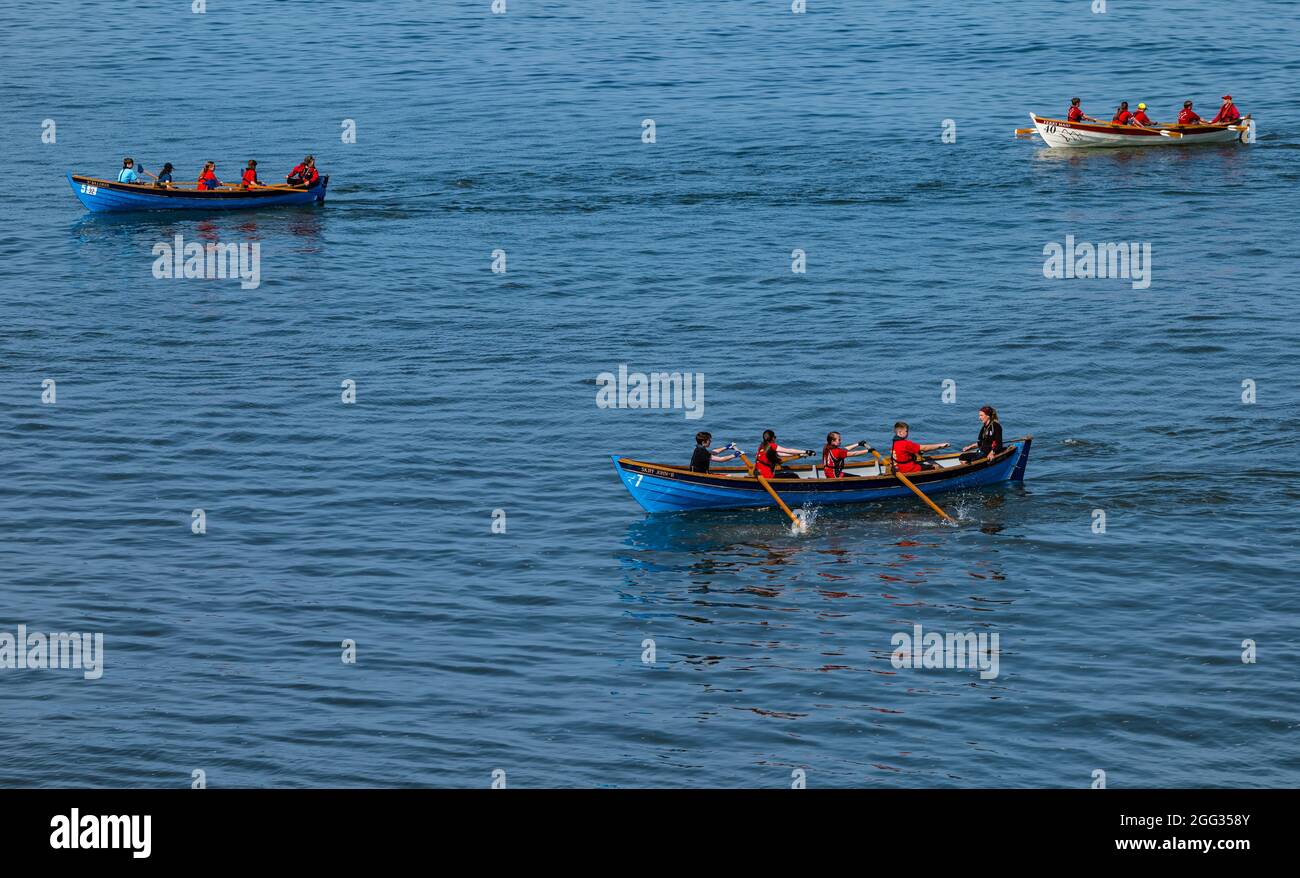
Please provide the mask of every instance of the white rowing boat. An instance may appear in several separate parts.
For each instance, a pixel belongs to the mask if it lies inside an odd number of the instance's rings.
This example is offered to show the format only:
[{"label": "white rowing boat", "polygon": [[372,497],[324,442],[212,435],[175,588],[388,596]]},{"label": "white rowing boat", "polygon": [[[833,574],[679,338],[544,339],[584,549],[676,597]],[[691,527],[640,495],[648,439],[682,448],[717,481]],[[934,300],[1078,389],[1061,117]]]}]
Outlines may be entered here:
[{"label": "white rowing boat", "polygon": [[1149,128],[1105,122],[1089,123],[1047,118],[1031,113],[1035,131],[1047,146],[1059,148],[1077,148],[1186,145],[1191,144],[1246,142],[1251,124],[1249,115],[1237,124],[1163,125]]}]

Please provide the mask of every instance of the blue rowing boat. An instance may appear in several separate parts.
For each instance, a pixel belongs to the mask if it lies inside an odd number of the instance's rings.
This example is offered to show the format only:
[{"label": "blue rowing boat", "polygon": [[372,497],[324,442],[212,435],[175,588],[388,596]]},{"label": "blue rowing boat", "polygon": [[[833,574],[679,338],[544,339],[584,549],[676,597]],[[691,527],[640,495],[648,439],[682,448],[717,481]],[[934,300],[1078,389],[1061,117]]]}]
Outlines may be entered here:
[{"label": "blue rowing boat", "polygon": [[[648,463],[612,455],[618,475],[635,500],[649,513],[714,509],[759,508],[773,506],[773,501],[756,479],[739,467],[720,467],[708,473],[693,472],[687,468]],[[879,462],[846,462],[844,478],[830,479],[822,477],[820,467],[810,465],[784,466],[777,472],[786,476],[767,480],[790,507],[864,503],[913,496],[887,465],[882,473]],[[1023,482],[1033,436],[1011,442],[996,457],[963,464],[957,454],[928,457],[938,468],[906,475],[926,495],[983,487],[1009,481]]]},{"label": "blue rowing boat", "polygon": [[159,187],[151,184],[129,184],[69,174],[66,175],[74,193],[87,209],[96,212],[175,209],[224,210],[324,203],[329,177],[324,175],[311,187],[285,185],[256,189],[225,188],[210,190]]}]

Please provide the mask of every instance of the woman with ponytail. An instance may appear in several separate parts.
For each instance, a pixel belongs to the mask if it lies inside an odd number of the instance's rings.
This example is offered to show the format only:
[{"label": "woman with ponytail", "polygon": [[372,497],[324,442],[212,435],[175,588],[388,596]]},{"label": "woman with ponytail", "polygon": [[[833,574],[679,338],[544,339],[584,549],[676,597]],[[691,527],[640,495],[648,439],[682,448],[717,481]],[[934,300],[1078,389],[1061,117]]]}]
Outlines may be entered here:
[{"label": "woman with ponytail", "polygon": [[991,458],[1003,449],[1002,429],[995,409],[991,406],[985,405],[979,409],[979,416],[982,426],[976,442],[966,446],[960,456],[961,462],[968,463],[976,461],[982,458]]},{"label": "woman with ponytail", "polygon": [[757,473],[767,479],[797,477],[795,473],[788,471],[776,472],[782,461],[780,457],[792,455],[796,457],[811,456],[816,452],[809,450],[801,450],[782,447],[777,443],[774,431],[766,430],[763,434],[761,443],[756,451],[754,463]]},{"label": "woman with ponytail", "polygon": [[844,463],[848,457],[865,455],[871,453],[871,449],[864,439],[856,446],[850,446],[859,450],[849,450],[841,446],[841,437],[840,433],[832,431],[827,436],[822,452],[822,467],[825,478],[835,478],[854,477],[853,474],[844,474]]}]

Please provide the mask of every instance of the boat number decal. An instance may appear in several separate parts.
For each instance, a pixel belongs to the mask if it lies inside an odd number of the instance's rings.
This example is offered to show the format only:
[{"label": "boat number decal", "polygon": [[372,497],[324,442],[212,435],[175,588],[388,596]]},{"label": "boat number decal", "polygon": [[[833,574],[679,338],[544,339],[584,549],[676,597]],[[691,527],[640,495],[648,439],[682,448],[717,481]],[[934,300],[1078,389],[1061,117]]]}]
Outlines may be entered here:
[{"label": "boat number decal", "polygon": [[1044,126],[1047,133],[1055,133],[1057,129],[1057,126],[1052,124],[1048,124]]},{"label": "boat number decal", "polygon": [[644,476],[644,474],[638,474],[634,487],[639,487]]},{"label": "boat number decal", "polygon": [[97,185],[82,184],[80,189],[81,193],[91,195],[97,194]]}]

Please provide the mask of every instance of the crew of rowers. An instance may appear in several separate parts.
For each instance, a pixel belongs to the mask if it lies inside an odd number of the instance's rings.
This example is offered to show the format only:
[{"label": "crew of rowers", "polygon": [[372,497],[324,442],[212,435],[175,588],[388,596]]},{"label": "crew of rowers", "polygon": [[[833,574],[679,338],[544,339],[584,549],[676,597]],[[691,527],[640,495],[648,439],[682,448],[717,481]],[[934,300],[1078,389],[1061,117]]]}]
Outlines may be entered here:
[{"label": "crew of rowers", "polygon": [[[1194,111],[1192,100],[1185,101],[1177,119],[1177,125],[1228,124],[1239,123],[1242,117],[1234,103],[1231,95],[1226,94],[1221,97],[1223,102],[1216,116],[1207,122]],[[1136,112],[1130,112],[1128,101],[1122,101],[1110,121],[1111,124],[1128,125],[1139,127],[1155,127],[1158,123],[1148,117],[1146,103],[1138,103]],[[1082,111],[1080,97],[1073,97],[1066,119],[1071,122],[1088,122],[1101,123],[1101,120],[1088,116]]]},{"label": "crew of rowers", "polygon": [[[897,472],[913,473],[936,468],[940,465],[924,458],[924,453],[950,447],[948,443],[919,443],[910,439],[910,425],[902,421],[895,423],[890,454],[891,462]],[[762,478],[797,478],[797,473],[782,467],[788,460],[816,455],[817,451],[790,448],[780,445],[773,430],[763,432],[752,466]],[[986,404],[978,410],[981,427],[976,441],[964,447],[958,457],[962,463],[991,460],[1003,450],[1002,428],[996,410]],[[821,468],[825,478],[847,478],[855,476],[844,471],[847,458],[877,453],[865,439],[849,447],[842,446],[841,433],[833,431],[828,434],[821,452]],[[690,465],[690,471],[708,473],[712,462],[724,463],[741,458],[744,452],[733,443],[711,449],[712,433],[699,431]]]},{"label": "crew of rowers", "polygon": [[[143,184],[145,176],[153,178],[155,188],[173,188],[173,165],[167,162],[158,175],[151,174],[141,166],[137,166],[132,157],[125,157],[117,182]],[[285,177],[287,185],[311,187],[318,181],[320,176],[316,168],[313,156],[308,155]],[[228,185],[217,178],[215,162],[205,162],[197,181],[197,189],[212,190]],[[268,186],[257,177],[257,161],[249,160],[238,185],[240,189],[249,190]]]}]

